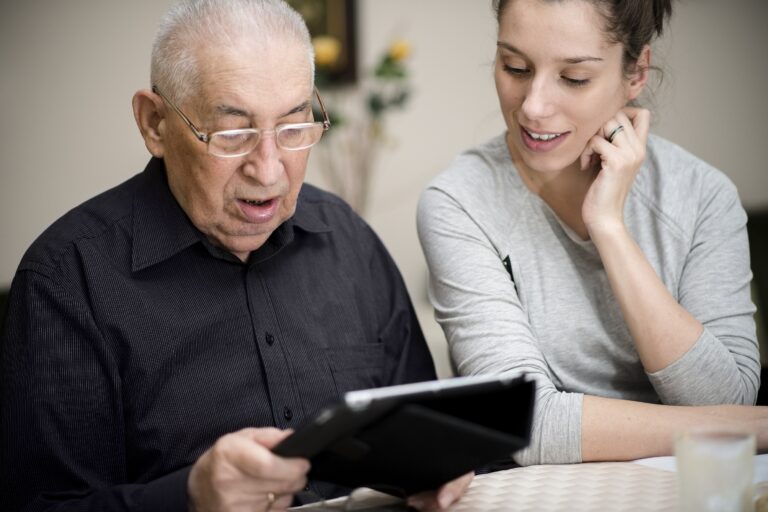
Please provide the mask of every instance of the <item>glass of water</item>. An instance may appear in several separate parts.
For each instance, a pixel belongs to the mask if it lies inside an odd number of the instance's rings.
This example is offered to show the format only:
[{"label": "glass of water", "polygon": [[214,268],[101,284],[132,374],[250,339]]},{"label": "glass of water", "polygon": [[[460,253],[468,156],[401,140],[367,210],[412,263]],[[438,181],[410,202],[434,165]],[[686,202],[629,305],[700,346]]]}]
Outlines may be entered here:
[{"label": "glass of water", "polygon": [[756,441],[754,433],[719,429],[700,429],[681,433],[677,437],[675,443],[675,453],[679,482],[680,509],[684,512],[745,512],[754,510],[753,493],[754,456],[756,451]]}]

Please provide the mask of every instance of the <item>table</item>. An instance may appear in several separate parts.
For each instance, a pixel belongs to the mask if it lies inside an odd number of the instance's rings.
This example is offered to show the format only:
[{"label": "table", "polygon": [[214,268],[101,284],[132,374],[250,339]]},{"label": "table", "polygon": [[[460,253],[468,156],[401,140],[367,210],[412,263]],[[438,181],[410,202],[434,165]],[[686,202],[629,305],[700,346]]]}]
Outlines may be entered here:
[{"label": "table", "polygon": [[518,468],[477,476],[461,501],[451,508],[450,512],[513,510],[517,512],[536,511],[567,511],[656,512],[677,511],[677,479],[675,473],[628,462],[609,462],[560,465],[541,465]]},{"label": "table", "polygon": [[[517,468],[476,476],[463,498],[449,509],[449,512],[505,511],[530,512],[678,512],[678,483],[673,457],[660,457],[632,462],[611,462],[558,465],[539,465]],[[375,510],[397,501],[391,497],[369,490],[358,491],[354,510]],[[761,490],[759,494],[768,496],[768,454],[756,456],[755,482]],[[345,510],[345,498],[327,501],[323,506],[308,505],[294,509],[303,511]],[[768,500],[762,506],[761,510],[768,510]]]},{"label": "table", "polygon": [[[676,473],[629,462],[609,462],[560,465],[542,465],[522,467],[476,476],[463,498],[448,510],[451,512],[504,511],[524,512],[529,511],[546,512],[565,511],[569,512],[594,511],[671,512],[677,510],[677,482]],[[354,510],[375,510],[397,501],[388,496],[370,490],[358,491]],[[322,505],[307,505],[290,509],[300,511],[345,510],[345,498],[327,501]]]}]

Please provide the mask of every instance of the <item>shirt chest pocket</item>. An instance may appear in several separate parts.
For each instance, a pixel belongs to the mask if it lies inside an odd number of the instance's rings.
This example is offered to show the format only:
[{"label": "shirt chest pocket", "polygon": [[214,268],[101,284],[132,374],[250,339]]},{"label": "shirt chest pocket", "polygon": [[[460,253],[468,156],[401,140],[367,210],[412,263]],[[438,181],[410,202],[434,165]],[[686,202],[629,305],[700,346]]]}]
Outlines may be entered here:
[{"label": "shirt chest pocket", "polygon": [[385,357],[383,344],[374,343],[361,344],[325,349],[327,357],[337,391],[340,395],[348,391],[385,386]]}]

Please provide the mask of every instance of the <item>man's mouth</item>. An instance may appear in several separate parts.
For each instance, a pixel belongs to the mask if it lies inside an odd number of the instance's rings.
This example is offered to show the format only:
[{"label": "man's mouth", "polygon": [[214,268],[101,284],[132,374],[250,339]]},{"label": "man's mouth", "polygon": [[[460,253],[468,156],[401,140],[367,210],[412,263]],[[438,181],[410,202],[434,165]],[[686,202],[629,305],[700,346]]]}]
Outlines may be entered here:
[{"label": "man's mouth", "polygon": [[252,206],[262,206],[268,204],[272,201],[272,199],[262,200],[258,200],[242,199],[240,200]]},{"label": "man's mouth", "polygon": [[240,211],[246,220],[251,223],[260,224],[271,221],[277,213],[280,203],[280,198],[278,196],[266,199],[258,199],[238,198],[238,202]]}]

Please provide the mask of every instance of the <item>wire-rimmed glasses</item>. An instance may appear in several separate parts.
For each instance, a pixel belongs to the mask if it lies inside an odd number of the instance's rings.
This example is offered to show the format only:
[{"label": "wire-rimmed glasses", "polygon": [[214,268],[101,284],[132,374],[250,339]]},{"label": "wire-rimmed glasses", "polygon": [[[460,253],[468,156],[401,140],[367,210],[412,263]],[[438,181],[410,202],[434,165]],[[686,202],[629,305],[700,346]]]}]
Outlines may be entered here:
[{"label": "wire-rimmed glasses", "polygon": [[196,127],[192,121],[154,84],[151,90],[157,94],[176,112],[192,131],[197,139],[207,144],[208,153],[217,157],[232,158],[247,155],[256,148],[264,133],[274,133],[276,144],[279,148],[290,151],[297,151],[307,149],[318,143],[324,132],[330,128],[330,122],[327,112],[317,89],[313,89],[323,116],[323,121],[313,122],[282,124],[270,129],[247,128],[217,131],[206,134]]}]

